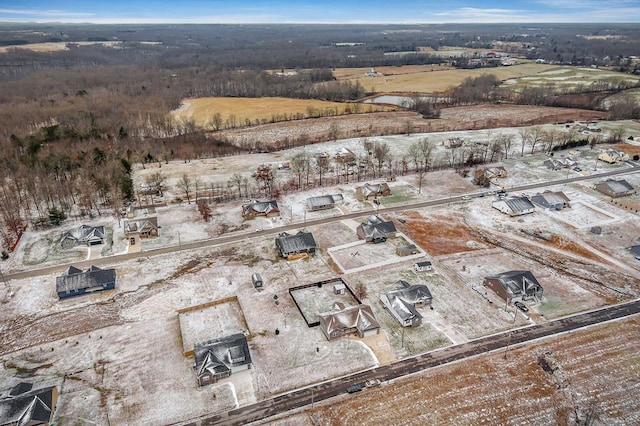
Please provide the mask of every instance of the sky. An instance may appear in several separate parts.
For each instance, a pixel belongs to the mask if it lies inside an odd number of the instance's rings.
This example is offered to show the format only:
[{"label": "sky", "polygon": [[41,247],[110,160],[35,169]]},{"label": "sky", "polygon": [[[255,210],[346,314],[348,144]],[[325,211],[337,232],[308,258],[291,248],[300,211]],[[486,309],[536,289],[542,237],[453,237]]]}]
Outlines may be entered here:
[{"label": "sky", "polygon": [[428,23],[515,23],[519,22],[574,23],[640,23],[640,0],[402,0],[220,0],[33,0],[0,0],[0,22],[129,23],[344,23],[376,23],[399,24]]}]

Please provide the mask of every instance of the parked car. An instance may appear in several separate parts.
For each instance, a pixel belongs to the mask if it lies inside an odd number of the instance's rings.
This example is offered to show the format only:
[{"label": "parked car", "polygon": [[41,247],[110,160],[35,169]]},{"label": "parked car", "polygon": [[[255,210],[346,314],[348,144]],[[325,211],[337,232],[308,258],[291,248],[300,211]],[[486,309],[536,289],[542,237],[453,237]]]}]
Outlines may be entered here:
[{"label": "parked car", "polygon": [[528,307],[522,303],[518,301],[517,301],[513,303],[518,309],[525,313],[529,311]]},{"label": "parked car", "polygon": [[471,198],[470,196],[466,195],[462,197],[462,200],[470,200]]},{"label": "parked car", "polygon": [[346,393],[355,393],[361,391],[364,387],[365,386],[361,383],[357,383],[359,384],[355,384],[348,387],[346,391],[348,392]]},{"label": "parked car", "polygon": [[378,379],[371,379],[366,381],[365,382],[365,387],[367,387],[367,388],[379,386],[381,383],[382,382]]},{"label": "parked car", "polygon": [[485,196],[485,195],[484,193],[480,193],[476,196],[479,198],[481,198]]}]

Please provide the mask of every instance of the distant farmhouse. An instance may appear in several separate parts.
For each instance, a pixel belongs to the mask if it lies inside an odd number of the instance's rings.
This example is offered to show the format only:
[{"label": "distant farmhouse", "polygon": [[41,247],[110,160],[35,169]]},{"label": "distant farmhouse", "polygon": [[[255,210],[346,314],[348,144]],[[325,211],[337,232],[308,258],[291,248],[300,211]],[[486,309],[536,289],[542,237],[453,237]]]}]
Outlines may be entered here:
[{"label": "distant farmhouse", "polygon": [[105,230],[104,226],[99,226],[95,227],[83,224],[78,228],[68,231],[62,233],[60,243],[63,248],[70,248],[79,245],[87,245],[87,246],[103,244],[105,237]]},{"label": "distant farmhouse", "polygon": [[307,199],[307,209],[310,211],[315,211],[334,208],[336,204],[340,204],[343,202],[343,198],[342,194],[336,194],[332,195],[325,195],[321,196],[311,197]]},{"label": "distant farmhouse", "polygon": [[622,151],[618,151],[614,149],[608,149],[603,151],[599,154],[598,159],[599,160],[612,164],[620,162],[629,160],[629,155]]},{"label": "distant farmhouse", "polygon": [[610,197],[616,198],[630,195],[636,192],[633,186],[623,179],[618,180],[608,180],[595,184],[595,189],[604,194]]},{"label": "distant farmhouse", "polygon": [[421,325],[423,316],[415,309],[415,306],[422,305],[430,305],[432,300],[431,293],[425,285],[412,285],[405,281],[401,280],[394,284],[395,290],[380,295],[380,299],[384,306],[395,319],[404,327]]},{"label": "distant farmhouse", "polygon": [[492,203],[492,207],[510,216],[517,216],[526,214],[534,212],[535,207],[527,197],[521,196],[523,197],[514,197],[506,199],[497,200]]},{"label": "distant farmhouse", "polygon": [[383,220],[380,216],[374,215],[368,216],[367,222],[362,223],[357,227],[356,232],[359,238],[369,242],[377,243],[386,241],[388,238],[392,238],[396,236],[397,230],[393,222]]},{"label": "distant farmhouse", "polygon": [[159,234],[158,229],[159,229],[156,216],[155,216],[130,220],[124,222],[124,230],[125,236],[129,241],[129,245],[136,245],[141,238],[148,238],[157,237]]},{"label": "distant farmhouse", "polygon": [[258,201],[254,200],[254,201],[249,202],[242,205],[242,216],[246,219],[253,219],[258,216],[267,217],[275,217],[280,215],[280,211],[277,203],[275,200],[267,201]]},{"label": "distant farmhouse", "polygon": [[368,184],[356,188],[356,195],[357,199],[362,200],[367,200],[371,197],[374,198],[391,195],[391,191],[387,183],[373,184]]},{"label": "distant farmhouse", "polygon": [[92,266],[85,271],[70,265],[63,275],[56,277],[56,291],[59,298],[62,299],[94,292],[114,289],[116,285],[116,273],[115,269],[102,269],[96,266]]},{"label": "distant farmhouse", "polygon": [[252,360],[246,336],[241,333],[234,334],[210,341],[194,345],[194,368],[199,386],[204,386],[216,382],[222,378],[228,377],[233,373],[244,370],[250,369],[252,365]]},{"label": "distant farmhouse", "polygon": [[311,232],[298,231],[298,233],[293,235],[283,232],[276,237],[275,242],[276,247],[281,257],[292,260],[305,254],[314,254],[318,246]]},{"label": "distant farmhouse", "polygon": [[518,300],[541,300],[543,293],[543,289],[537,280],[530,271],[513,270],[501,273],[496,275],[490,276],[484,278],[483,285],[491,289],[504,300],[508,302]]},{"label": "distant farmhouse", "polygon": [[531,202],[536,205],[546,209],[553,210],[560,210],[565,208],[570,207],[570,201],[568,197],[561,191],[554,192],[550,191],[545,191],[545,192],[537,194],[531,197]]},{"label": "distant farmhouse", "polygon": [[58,389],[56,386],[32,390],[32,383],[21,382],[12,388],[6,396],[0,397],[0,425],[5,426],[22,426],[45,425],[53,424],[58,395]]},{"label": "distant farmhouse", "polygon": [[362,338],[379,334],[380,325],[376,319],[370,306],[366,305],[358,305],[345,307],[342,303],[336,302],[334,309],[330,312],[320,314],[320,326],[327,339],[331,341],[346,335],[355,334]]},{"label": "distant farmhouse", "polygon": [[569,168],[574,168],[579,164],[575,160],[570,157],[566,157],[560,158],[551,157],[543,162],[543,165],[550,169],[554,171]]}]

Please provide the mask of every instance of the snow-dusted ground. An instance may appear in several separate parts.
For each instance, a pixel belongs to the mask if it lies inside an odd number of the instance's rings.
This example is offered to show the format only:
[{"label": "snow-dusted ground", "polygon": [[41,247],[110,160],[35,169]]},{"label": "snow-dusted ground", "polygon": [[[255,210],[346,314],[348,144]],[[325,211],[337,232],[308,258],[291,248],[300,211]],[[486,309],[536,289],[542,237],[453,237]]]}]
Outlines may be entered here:
[{"label": "snow-dusted ground", "polygon": [[[200,218],[194,204],[171,204],[157,208],[160,238],[142,241],[142,250],[235,233],[247,237],[235,244],[131,260],[114,265],[118,274],[117,290],[61,301],[55,297],[55,275],[8,281],[0,286],[0,383],[3,390],[22,380],[62,386],[57,416],[60,423],[163,424],[182,421],[374,366],[380,363],[544,319],[536,313],[554,317],[610,303],[609,294],[530,258],[479,241],[476,235],[465,236],[462,243],[472,251],[433,256],[422,246],[422,258],[434,260],[435,272],[417,275],[411,268],[416,259],[396,257],[392,263],[380,265],[380,259],[395,256],[392,243],[366,246],[365,251],[374,265],[356,264],[343,277],[352,288],[362,282],[369,292],[362,302],[370,304],[383,329],[375,341],[353,337],[328,343],[319,328],[308,328],[287,292],[289,288],[331,278],[342,273],[328,254],[329,249],[358,241],[354,231],[358,221],[346,220],[307,228],[304,221],[352,212],[374,213],[374,205],[355,199],[356,182],[287,195],[280,200],[282,218],[243,221],[238,203],[213,204],[213,220],[207,224]],[[433,215],[464,219],[465,223],[517,243],[538,244],[542,257],[563,251],[527,237],[520,230],[538,230],[559,235],[602,253],[608,268],[638,278],[640,266],[625,250],[640,233],[636,212],[614,204],[592,189],[593,181],[550,188],[564,191],[575,204],[575,210],[508,218],[491,207],[491,196],[417,212],[426,219]],[[183,341],[178,310],[234,296],[238,299],[250,338],[254,367],[242,377],[233,377],[204,388],[197,388],[191,359],[183,355]],[[545,301],[533,307],[531,319],[516,312],[480,286],[483,277],[506,269],[531,269],[545,288]],[[416,176],[400,176],[390,184],[393,196],[380,199],[384,207],[479,191],[466,179],[451,171],[428,173],[421,193],[416,190]],[[400,279],[428,286],[434,296],[433,309],[420,308],[425,323],[419,327],[403,330],[379,302],[379,295]],[[79,257],[55,248],[58,230],[45,233],[27,232],[14,256],[1,266],[6,271],[70,262]],[[251,170],[258,163],[288,158],[293,152],[162,165],[170,183],[187,169],[205,180],[226,179],[232,171]],[[289,262],[278,258],[272,237],[254,233],[256,228],[273,228],[295,221],[313,233],[321,249],[308,259]],[[551,171],[542,166],[545,155],[518,157],[519,148],[514,147],[514,154],[501,163],[510,173],[498,183],[506,188],[547,179],[560,179],[577,172]],[[216,338],[221,330],[231,332],[246,326],[234,316],[225,322],[225,315],[214,309],[204,314],[183,317],[193,330],[191,341]],[[342,193],[345,199],[341,207],[319,212],[307,212],[304,206],[308,196]],[[440,141],[450,138],[449,134],[384,137],[396,156],[412,142],[424,137]],[[121,226],[115,218],[103,217],[98,221],[114,233],[108,254],[125,253]],[[579,151],[580,166],[587,172],[628,166],[595,164],[595,152],[584,148]],[[356,151],[363,149],[359,140],[345,140],[313,148],[333,152],[344,146]],[[251,285],[251,274],[258,271],[265,280],[265,290],[258,292]],[[487,132],[457,132],[467,138],[483,138]],[[639,173],[624,176],[633,186],[640,187]],[[604,228],[601,236],[589,232],[594,223]],[[68,221],[60,231],[84,223]],[[136,171],[140,181],[150,169]],[[491,130],[493,135],[499,132],[518,132],[514,129]],[[638,194],[626,198],[626,202],[638,202]],[[348,251],[339,259],[351,259]],[[629,291],[638,291],[631,282]]]}]

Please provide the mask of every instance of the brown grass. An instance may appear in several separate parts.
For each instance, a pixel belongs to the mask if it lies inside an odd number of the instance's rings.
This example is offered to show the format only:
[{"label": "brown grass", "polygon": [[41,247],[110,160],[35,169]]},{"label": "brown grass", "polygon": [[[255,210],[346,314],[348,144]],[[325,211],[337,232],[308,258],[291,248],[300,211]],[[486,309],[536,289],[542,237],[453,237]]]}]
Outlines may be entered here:
[{"label": "brown grass", "polygon": [[467,242],[473,238],[473,231],[467,225],[462,222],[450,217],[435,215],[430,215],[428,219],[424,218],[418,212],[404,212],[403,217],[407,222],[403,224],[401,223],[397,225],[403,233],[411,238],[415,243],[426,251],[429,255],[434,256],[445,255],[476,250],[476,248],[467,246]]},{"label": "brown grass", "polygon": [[[298,115],[304,118],[308,117],[311,110],[327,112],[323,115],[343,115],[355,111],[354,103],[345,103],[306,99],[297,99],[273,97],[253,98],[221,97],[211,97],[207,98],[193,98],[183,100],[183,106],[171,113],[178,119],[193,119],[198,126],[211,128],[210,120],[216,113],[220,113],[224,128],[230,127],[224,124],[231,116],[235,116],[237,126],[245,126],[247,118],[252,125],[262,123],[266,123],[274,121],[285,121],[284,116],[291,117]],[[399,109],[388,106],[365,105],[358,104],[357,108],[362,112],[393,111]]]},{"label": "brown grass", "polygon": [[363,75],[371,69],[367,68],[347,69],[337,69],[334,74],[338,80],[358,80],[367,91],[386,92],[405,92],[428,93],[442,92],[459,85],[468,77],[474,78],[484,74],[495,74],[499,80],[531,76],[555,67],[554,66],[528,63],[506,67],[489,68],[468,70],[458,69],[451,69],[450,67],[426,66],[388,67],[376,68],[376,71],[385,75],[378,77],[367,77]]}]

